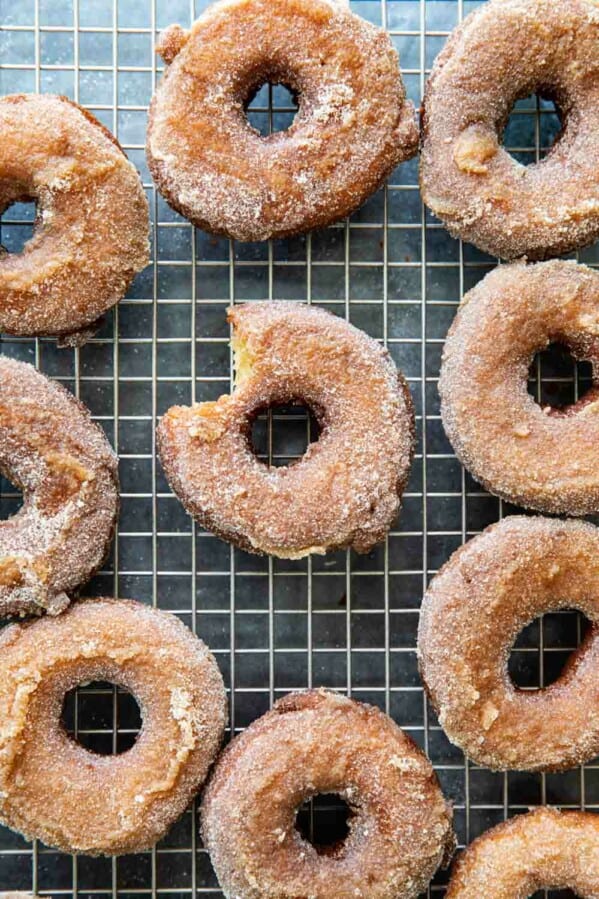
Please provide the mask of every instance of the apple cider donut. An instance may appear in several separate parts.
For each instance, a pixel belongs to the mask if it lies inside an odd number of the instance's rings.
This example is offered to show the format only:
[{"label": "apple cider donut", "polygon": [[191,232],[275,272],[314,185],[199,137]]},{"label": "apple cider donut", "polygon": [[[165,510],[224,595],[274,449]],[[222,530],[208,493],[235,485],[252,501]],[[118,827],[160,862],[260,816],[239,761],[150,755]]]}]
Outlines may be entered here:
[{"label": "apple cider donut", "polygon": [[[584,763],[599,754],[599,709],[596,701],[599,684],[599,529],[586,522],[514,515],[494,525],[459,549],[433,579],[422,604],[418,641],[418,654],[422,679],[448,738],[479,764],[497,770],[558,771]],[[532,692],[517,689],[508,673],[509,654],[520,631],[542,614],[571,608],[581,611],[595,626],[580,648],[574,652],[560,678],[547,688]]]},{"label": "apple cider donut", "polygon": [[[521,262],[496,268],[465,296],[445,343],[439,385],[443,425],[459,459],[478,481],[493,494],[518,505],[551,514],[585,515],[599,510],[599,302],[599,274],[574,262],[553,261],[528,266]],[[527,378],[534,355],[554,342],[566,345],[575,358],[592,362],[594,385],[577,403],[561,408],[541,407],[527,391]]]},{"label": "apple cider donut", "polygon": [[[214,402],[172,408],[163,416],[158,429],[158,450],[167,479],[188,512],[205,527],[247,551],[294,559],[348,546],[365,553],[384,538],[399,510],[400,498],[408,476],[414,445],[414,415],[408,387],[387,353],[378,343],[341,319],[321,309],[291,302],[259,302],[229,309],[228,316],[234,330],[236,380],[235,391]],[[287,467],[269,467],[258,460],[251,448],[251,422],[268,405],[304,402],[315,415],[322,429],[318,441],[310,445],[302,459]]]},{"label": "apple cider donut", "polygon": [[[511,260],[524,255],[535,260],[570,252],[599,238],[599,6],[595,0],[491,0],[478,8],[456,29],[436,61],[426,89],[423,107],[423,142],[421,160],[421,186],[424,202],[447,226],[451,233],[496,256]],[[522,166],[500,144],[514,102],[535,92],[555,102],[561,115],[562,132],[548,155],[535,165]]]},{"label": "apple cider donut", "polygon": [[110,546],[119,506],[117,459],[102,430],[91,419],[88,410],[59,384],[47,378],[28,364],[0,356],[0,472],[23,492],[23,506],[14,516],[0,522],[0,616],[11,614],[58,614],[69,602],[69,594],[87,580],[101,567]]},{"label": "apple cider donut", "polygon": [[570,891],[577,896],[593,899],[599,898],[599,815],[572,811],[563,812],[543,806],[527,814],[519,815],[493,828],[474,841],[460,857],[456,865],[446,894],[446,899],[510,899],[531,896],[545,889]]},{"label": "apple cider donut", "polygon": [[[233,741],[221,755],[203,798],[201,832],[226,899],[298,899],[348,899],[355,896],[371,899],[411,899],[424,891],[439,866],[445,862],[453,848],[452,814],[428,759],[391,719],[376,708],[324,690],[288,695]],[[319,794],[337,794],[350,806],[349,833],[344,841],[327,847],[317,847],[303,838],[294,824],[301,803]]]},{"label": "apple cider donut", "polygon": [[30,893],[19,891],[9,891],[7,892],[0,892],[0,899],[35,899],[37,898]]},{"label": "apple cider donut", "polygon": [[[160,192],[174,208],[204,230],[245,241],[287,236],[325,226],[353,212],[383,183],[397,164],[416,155],[419,136],[412,104],[406,100],[397,54],[387,34],[350,12],[346,3],[317,0],[223,0],[210,6],[188,33],[173,25],[162,36],[158,50],[169,67],[151,104],[147,144],[148,165]],[[298,94],[299,111],[289,129],[264,138],[250,125],[246,115],[247,101],[266,82],[284,84]]]},{"label": "apple cider donut", "polygon": [[[0,636],[0,820],[11,828],[67,853],[80,852],[91,855],[132,853],[149,849],[183,812],[203,782],[221,744],[226,720],[225,689],[213,655],[175,616],[135,602],[101,598],[86,600],[70,607],[61,617],[8,626]],[[120,755],[106,756],[92,753],[71,739],[60,722],[65,695],[79,684],[106,680],[129,690],[140,704],[143,726],[134,747]]]},{"label": "apple cider donut", "polygon": [[33,200],[38,204],[34,235],[19,254],[4,254],[0,259],[0,330],[15,335],[57,335],[65,343],[83,343],[93,332],[101,315],[123,297],[132,279],[148,262],[149,215],[147,202],[138,174],[114,138],[91,114],[66,98],[50,95],[16,95],[0,98],[0,212],[16,201]]}]

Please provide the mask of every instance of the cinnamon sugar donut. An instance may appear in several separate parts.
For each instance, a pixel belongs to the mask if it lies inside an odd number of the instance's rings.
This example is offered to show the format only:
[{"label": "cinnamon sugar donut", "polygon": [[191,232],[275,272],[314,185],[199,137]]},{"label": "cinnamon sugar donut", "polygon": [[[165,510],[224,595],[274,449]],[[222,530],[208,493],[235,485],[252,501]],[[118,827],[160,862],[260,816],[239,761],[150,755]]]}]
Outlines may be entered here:
[{"label": "cinnamon sugar donut", "polygon": [[[498,257],[512,259],[525,255],[534,260],[559,255],[584,246],[599,237],[599,9],[596,0],[492,0],[474,11],[456,30],[437,59],[427,86],[423,107],[423,141],[421,161],[421,186],[424,202],[447,226],[451,233]],[[514,102],[535,92],[555,102],[561,115],[562,132],[548,155],[535,165],[522,166],[500,144]]]},{"label": "cinnamon sugar donut", "polygon": [[23,492],[23,507],[12,517],[0,522],[0,615],[58,613],[69,603],[69,594],[87,580],[101,567],[110,546],[119,506],[117,460],[103,432],[91,419],[88,410],[59,384],[48,379],[28,364],[0,356],[0,472]]},{"label": "cinnamon sugar donut", "polygon": [[462,854],[456,865],[445,899],[513,899],[532,895],[543,889],[568,890],[585,899],[599,899],[599,815],[580,812],[564,812],[544,807],[526,814],[518,815],[483,834]]},{"label": "cinnamon sugar donut", "polygon": [[[581,515],[599,511],[599,274],[574,262],[554,261],[530,266],[521,263],[499,266],[466,295],[448,335],[444,350],[439,385],[442,418],[446,433],[462,463],[489,491],[513,503],[547,513]],[[563,408],[540,407],[527,390],[528,373],[535,354],[553,342],[567,345],[574,357],[592,362],[594,385],[577,403]]]},{"label": "cinnamon sugar donut", "polygon": [[[169,68],[153,99],[150,111],[147,145],[148,166],[160,191],[173,207],[202,229],[248,242],[286,236],[322,227],[351,213],[378,189],[397,164],[415,155],[419,138],[412,104],[407,101],[398,66],[398,56],[387,34],[350,12],[347,4],[322,0],[223,0],[209,7],[187,33],[176,25],[165,31],[158,48]],[[265,82],[285,84],[298,94],[299,110],[289,130],[263,138],[248,122],[244,108],[252,94]]]},{"label": "cinnamon sugar donut", "polygon": [[87,111],[63,97],[48,95],[17,95],[0,98],[0,212],[16,201],[36,200],[37,216],[34,235],[19,254],[4,254],[0,260],[0,330],[17,335],[57,335],[65,343],[82,343],[92,334],[101,315],[123,297],[134,276],[148,263],[149,209],[138,174],[124,154],[115,138]]},{"label": "cinnamon sugar donut", "polygon": [[[225,693],[221,675],[209,649],[172,615],[128,600],[92,599],[76,604],[60,616],[7,627],[0,636],[0,819],[13,829],[66,852],[81,852],[92,855],[138,852],[152,847],[184,810],[204,780],[221,744],[226,718]],[[127,752],[114,756],[96,755],[72,740],[60,724],[65,694],[79,684],[100,680],[113,682],[130,691],[140,704],[143,722],[136,744]]]},{"label": "cinnamon sugar donut", "polygon": [[43,897],[37,897],[30,893],[19,891],[10,891],[6,892],[0,892],[0,899],[43,899]]},{"label": "cinnamon sugar donut", "polygon": [[[158,429],[158,451],[169,483],[189,513],[205,527],[246,550],[294,559],[347,546],[365,553],[384,538],[399,509],[401,494],[407,480],[414,446],[414,417],[408,386],[385,350],[355,327],[319,308],[287,302],[259,302],[229,309],[228,317],[234,329],[236,384],[234,392],[214,402],[172,408],[163,416]],[[267,467],[253,454],[250,441],[252,419],[270,405],[303,401],[317,417],[321,430],[319,441],[310,445],[302,459],[286,468]]]},{"label": "cinnamon sugar donut", "polygon": [[[422,604],[418,641],[418,652],[421,675],[447,737],[477,763],[496,770],[555,771],[577,766],[599,754],[599,571],[599,529],[582,521],[515,516],[495,524],[457,551],[433,579]],[[582,612],[595,625],[581,647],[574,652],[560,678],[548,687],[534,692],[518,690],[508,674],[509,654],[520,631],[542,614],[572,607]]]},{"label": "cinnamon sugar donut", "polygon": [[30,893],[18,891],[9,891],[7,892],[0,892],[0,899],[38,899]]},{"label": "cinnamon sugar donut", "polygon": [[[223,892],[228,899],[295,899],[308,896],[312,899],[348,899],[355,896],[371,899],[407,899],[419,896],[453,847],[452,814],[442,795],[431,764],[413,742],[380,710],[322,690],[288,695],[233,741],[220,757],[205,794],[202,809],[202,833]],[[350,806],[349,834],[341,844],[319,849],[302,837],[295,826],[296,813],[306,798],[329,793],[339,794]]]}]

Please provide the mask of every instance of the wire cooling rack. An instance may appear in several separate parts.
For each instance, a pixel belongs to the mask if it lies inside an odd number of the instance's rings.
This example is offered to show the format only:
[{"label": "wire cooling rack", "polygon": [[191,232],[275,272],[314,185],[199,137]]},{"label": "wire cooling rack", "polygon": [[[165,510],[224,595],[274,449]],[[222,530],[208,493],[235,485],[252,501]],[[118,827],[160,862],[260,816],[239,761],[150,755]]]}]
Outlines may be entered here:
[{"label": "wire cooling rack", "polygon": [[[444,435],[439,417],[437,381],[442,343],[462,293],[483,277],[496,262],[454,239],[421,206],[415,160],[400,167],[387,186],[348,222],[296,240],[244,245],[208,237],[170,210],[154,189],[144,159],[146,110],[160,71],[154,50],[158,30],[175,20],[186,25],[208,4],[179,0],[0,0],[0,94],[40,91],[65,94],[86,106],[113,131],[140,171],[151,203],[153,260],[93,340],[80,350],[58,350],[53,340],[2,339],[1,352],[32,362],[83,399],[119,452],[123,507],[112,559],[86,592],[131,597],[173,611],[211,645],[230,689],[231,726],[236,733],[269,708],[275,698],[293,689],[323,685],[383,707],[429,753],[454,809],[461,844],[510,815],[543,802],[569,807],[599,808],[599,769],[595,764],[559,775],[495,774],[472,765],[446,739],[425,700],[417,672],[415,646],[419,604],[428,579],[459,545],[511,509],[483,492],[461,469]],[[310,302],[331,309],[386,344],[410,383],[418,415],[418,448],[402,514],[385,543],[364,558],[348,553],[294,562],[257,558],[234,549],[194,525],[167,486],[155,456],[155,422],[171,404],[213,399],[230,388],[232,364],[224,312],[230,303],[270,298]],[[222,895],[198,836],[196,808],[189,810],[153,852],[113,860],[66,856],[0,828],[0,889],[32,889],[51,896]],[[478,4],[459,0],[363,0],[352,5],[357,13],[389,30],[399,50],[408,93],[418,106],[428,71],[451,29]],[[140,720],[134,700],[108,685],[96,685],[68,698],[64,721],[82,743],[100,752],[123,751],[133,742]],[[570,650],[579,643],[584,623],[574,614],[562,612],[526,629],[512,655],[512,672],[522,686],[536,687],[556,676]],[[506,132],[506,144],[524,163],[539,159],[560,126],[551,104],[533,98],[519,102]],[[307,417],[296,409],[274,411],[254,429],[259,450],[276,465],[302,453],[307,441]],[[539,359],[531,374],[531,390],[545,402],[573,399],[589,374],[553,352]],[[250,118],[262,132],[286,127],[293,116],[293,100],[283,88],[264,87],[252,103]],[[2,244],[16,252],[31,233],[32,208],[21,205],[7,210],[2,219]],[[312,827],[325,830],[336,814],[327,804],[307,814]],[[1,514],[7,518],[20,504],[13,487],[3,484]],[[442,897],[446,875],[440,875],[428,894]],[[596,247],[579,255],[583,262],[599,263]]]}]

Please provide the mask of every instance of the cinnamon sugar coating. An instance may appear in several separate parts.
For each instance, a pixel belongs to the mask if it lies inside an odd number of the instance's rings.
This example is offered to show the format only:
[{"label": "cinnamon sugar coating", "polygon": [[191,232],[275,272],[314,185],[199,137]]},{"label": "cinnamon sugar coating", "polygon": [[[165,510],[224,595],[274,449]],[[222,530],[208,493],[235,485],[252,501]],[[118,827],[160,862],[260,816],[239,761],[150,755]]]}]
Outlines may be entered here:
[{"label": "cinnamon sugar coating", "polygon": [[[494,525],[459,549],[432,580],[422,605],[418,641],[419,669],[432,703],[449,740],[460,748],[477,763],[495,770],[556,771],[583,764],[599,754],[599,710],[596,700],[599,682],[599,529],[586,522],[514,515]],[[519,632],[542,614],[572,607],[582,612],[594,625],[584,642],[572,655],[560,678],[547,688],[532,692],[517,689],[507,672],[510,653]]]},{"label": "cinnamon sugar coating", "polygon": [[[0,820],[11,828],[65,852],[80,852],[92,855],[129,853],[149,849],[182,813],[203,782],[221,744],[226,720],[225,689],[212,653],[175,616],[134,602],[110,599],[91,599],[78,603],[56,618],[9,626],[0,635]],[[144,724],[136,743],[129,751],[115,756],[102,756],[86,750],[68,736],[60,721],[65,694],[79,684],[106,680],[128,689],[139,703]]]},{"label": "cinnamon sugar coating", "polygon": [[100,568],[109,550],[119,508],[117,459],[101,428],[93,422],[87,409],[57,382],[52,381],[27,364],[0,355],[0,470],[23,494],[23,506],[14,516],[0,522],[0,615],[57,614],[69,603],[69,595]]},{"label": "cinnamon sugar coating", "polygon": [[[447,226],[451,233],[496,256],[511,260],[524,255],[535,260],[566,253],[590,243],[599,237],[599,9],[596,0],[491,0],[476,10],[456,29],[436,61],[426,89],[423,107],[423,140],[421,162],[421,188],[424,202]],[[535,92],[556,102],[562,118],[562,133],[548,155],[537,164],[522,166],[500,145],[514,102]]]},{"label": "cinnamon sugar coating", "polygon": [[134,276],[148,263],[149,218],[147,201],[136,169],[127,159],[115,138],[88,112],[62,96],[30,94],[0,98],[0,212],[17,200],[33,199],[38,204],[34,235],[19,254],[3,254],[0,260],[0,330],[15,335],[57,335],[66,343],[82,343],[92,334],[101,315],[123,297]]},{"label": "cinnamon sugar coating", "polygon": [[[221,756],[207,787],[202,806],[202,834],[223,891],[227,899],[293,899],[310,895],[311,899],[406,899],[420,895],[453,848],[452,813],[441,792],[431,764],[413,742],[382,711],[324,690],[288,695],[232,742]],[[296,812],[306,799],[329,792],[340,795],[351,809],[347,839],[321,853],[301,836],[295,825]]]},{"label": "cinnamon sugar coating", "polygon": [[[236,384],[234,392],[213,402],[169,409],[158,426],[158,452],[169,483],[189,513],[205,527],[248,551],[293,559],[348,546],[365,553],[384,537],[399,511],[400,497],[408,477],[414,446],[414,415],[408,387],[387,353],[378,343],[341,319],[315,307],[287,302],[259,302],[229,309],[229,320],[234,328],[233,345],[236,352]],[[302,459],[286,468],[269,467],[257,459],[251,448],[251,421],[269,405],[289,403],[301,400],[313,410],[322,429],[318,441],[310,445]]]},{"label": "cinnamon sugar coating", "polygon": [[0,899],[37,899],[30,893],[18,891],[9,891],[7,892],[0,892]]},{"label": "cinnamon sugar coating", "polygon": [[[599,510],[599,274],[574,262],[553,261],[528,266],[521,262],[496,268],[465,296],[445,343],[439,386],[442,419],[448,437],[463,465],[491,492],[518,505],[553,514],[585,515]],[[593,387],[577,403],[561,408],[541,407],[527,391],[528,371],[535,355],[554,341],[568,346],[575,358],[589,360],[593,366]]]},{"label": "cinnamon sugar coating", "polygon": [[[407,101],[399,69],[398,56],[386,32],[351,13],[346,3],[323,0],[223,0],[209,7],[187,33],[174,25],[163,34],[158,49],[169,67],[153,99],[150,111],[147,145],[148,166],[159,189],[170,205],[204,230],[245,241],[287,236],[322,227],[351,213],[378,189],[396,165],[417,153],[418,132],[412,104]],[[298,94],[300,108],[290,129],[264,138],[248,124],[244,106],[256,90],[266,82],[285,84]]]},{"label": "cinnamon sugar coating", "polygon": [[20,891],[10,891],[6,892],[0,892],[0,899],[39,899],[32,894]]},{"label": "cinnamon sugar coating", "polygon": [[457,861],[445,899],[513,899],[530,896],[543,889],[568,890],[585,899],[599,899],[599,815],[584,812],[560,811],[543,806],[527,814],[519,815],[486,832],[472,843]]}]

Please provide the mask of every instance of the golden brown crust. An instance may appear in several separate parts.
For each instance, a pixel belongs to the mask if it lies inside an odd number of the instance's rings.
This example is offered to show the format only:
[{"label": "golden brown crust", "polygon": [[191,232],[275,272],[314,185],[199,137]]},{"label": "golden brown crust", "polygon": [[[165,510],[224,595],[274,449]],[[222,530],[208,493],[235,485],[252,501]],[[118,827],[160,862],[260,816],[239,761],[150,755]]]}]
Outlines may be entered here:
[{"label": "golden brown crust", "polygon": [[[552,514],[584,515],[599,510],[599,401],[597,374],[599,370],[599,274],[574,262],[553,261],[529,266],[522,262],[497,267],[466,295],[445,343],[439,386],[442,419],[447,434],[461,463],[491,492],[518,505]],[[535,354],[554,342],[568,345],[575,358],[592,361],[594,386],[578,403],[561,409],[541,408],[527,392],[528,371]]]},{"label": "golden brown crust", "polygon": [[[599,7],[591,0],[491,0],[472,13],[450,38],[434,65],[426,90],[423,108],[423,134],[421,164],[421,187],[424,201],[453,233],[494,255],[510,260],[525,255],[534,260],[567,253],[599,238]],[[540,163],[524,167],[499,144],[514,101],[537,91],[556,100],[561,112],[563,130],[553,149]]]},{"label": "golden brown crust", "polygon": [[[379,187],[397,164],[415,154],[419,137],[412,104],[406,101],[395,49],[386,33],[352,14],[345,4],[316,0],[225,0],[210,7],[194,24],[189,35],[172,26],[162,38],[159,49],[170,66],[153,99],[150,111],[147,144],[148,165],[158,188],[172,206],[204,230],[245,241],[287,236],[324,226],[351,213]],[[262,138],[248,123],[244,107],[252,91],[267,81],[284,83],[299,93],[300,109],[289,131]]]},{"label": "golden brown crust", "polygon": [[[238,899],[297,899],[300,895],[318,899],[410,899],[425,889],[453,842],[450,808],[444,800],[430,762],[393,721],[377,709],[323,690],[288,695],[232,742],[220,758],[205,793],[202,809],[202,832],[224,895]],[[340,794],[353,811],[348,838],[331,854],[319,854],[312,844],[302,838],[294,825],[296,812],[306,799],[318,794]]]},{"label": "golden brown crust", "polygon": [[[365,553],[383,538],[399,511],[400,497],[408,476],[414,445],[414,415],[407,385],[383,347],[346,322],[318,308],[287,302],[269,302],[233,307],[228,314],[234,330],[237,376],[235,391],[215,402],[172,408],[163,416],[158,429],[158,450],[167,479],[188,512],[204,526],[248,551],[295,558],[348,546]],[[251,419],[268,405],[295,401],[303,401],[317,414],[322,428],[319,440],[311,445],[302,459],[287,468],[271,468],[258,461],[248,440]]]},{"label": "golden brown crust", "polygon": [[[215,661],[207,647],[170,614],[134,602],[108,599],[92,599],[76,604],[59,617],[6,628],[0,638],[0,819],[8,826],[63,851],[96,855],[136,852],[151,848],[183,811],[204,780],[222,742],[226,717],[225,689]],[[96,680],[110,681],[128,689],[139,702],[144,727],[133,749],[118,756],[102,756],[89,752],[69,738],[59,722],[65,694],[76,685]]]},{"label": "golden brown crust", "polygon": [[99,317],[122,298],[133,278],[148,262],[149,215],[147,202],[138,174],[111,133],[83,108],[61,96],[31,94],[0,98],[0,209],[19,199],[34,198],[38,208],[35,232],[20,254],[4,254],[0,260],[0,330],[17,335],[57,335],[66,343],[81,342],[90,336]]},{"label": "golden brown crust", "polygon": [[[559,771],[587,762],[599,753],[599,630],[599,529],[585,522],[514,516],[492,526],[457,551],[432,581],[422,604],[418,641],[420,673],[447,737],[479,764],[497,770]],[[508,673],[508,659],[515,640],[524,627],[544,613],[572,607],[583,612],[594,626],[584,644],[574,653],[560,678],[544,690],[531,692],[517,689]]]},{"label": "golden brown crust", "polygon": [[109,549],[119,508],[117,459],[103,432],[91,419],[88,410],[60,385],[48,379],[30,365],[0,356],[0,471],[23,492],[23,506],[15,516],[0,522],[0,615],[58,613],[70,602],[68,596],[99,569]]},{"label": "golden brown crust", "polygon": [[599,815],[580,812],[563,812],[544,807],[527,814],[517,816],[483,834],[461,855],[455,867],[445,899],[523,899],[545,889],[568,890],[586,899],[599,899]]}]

